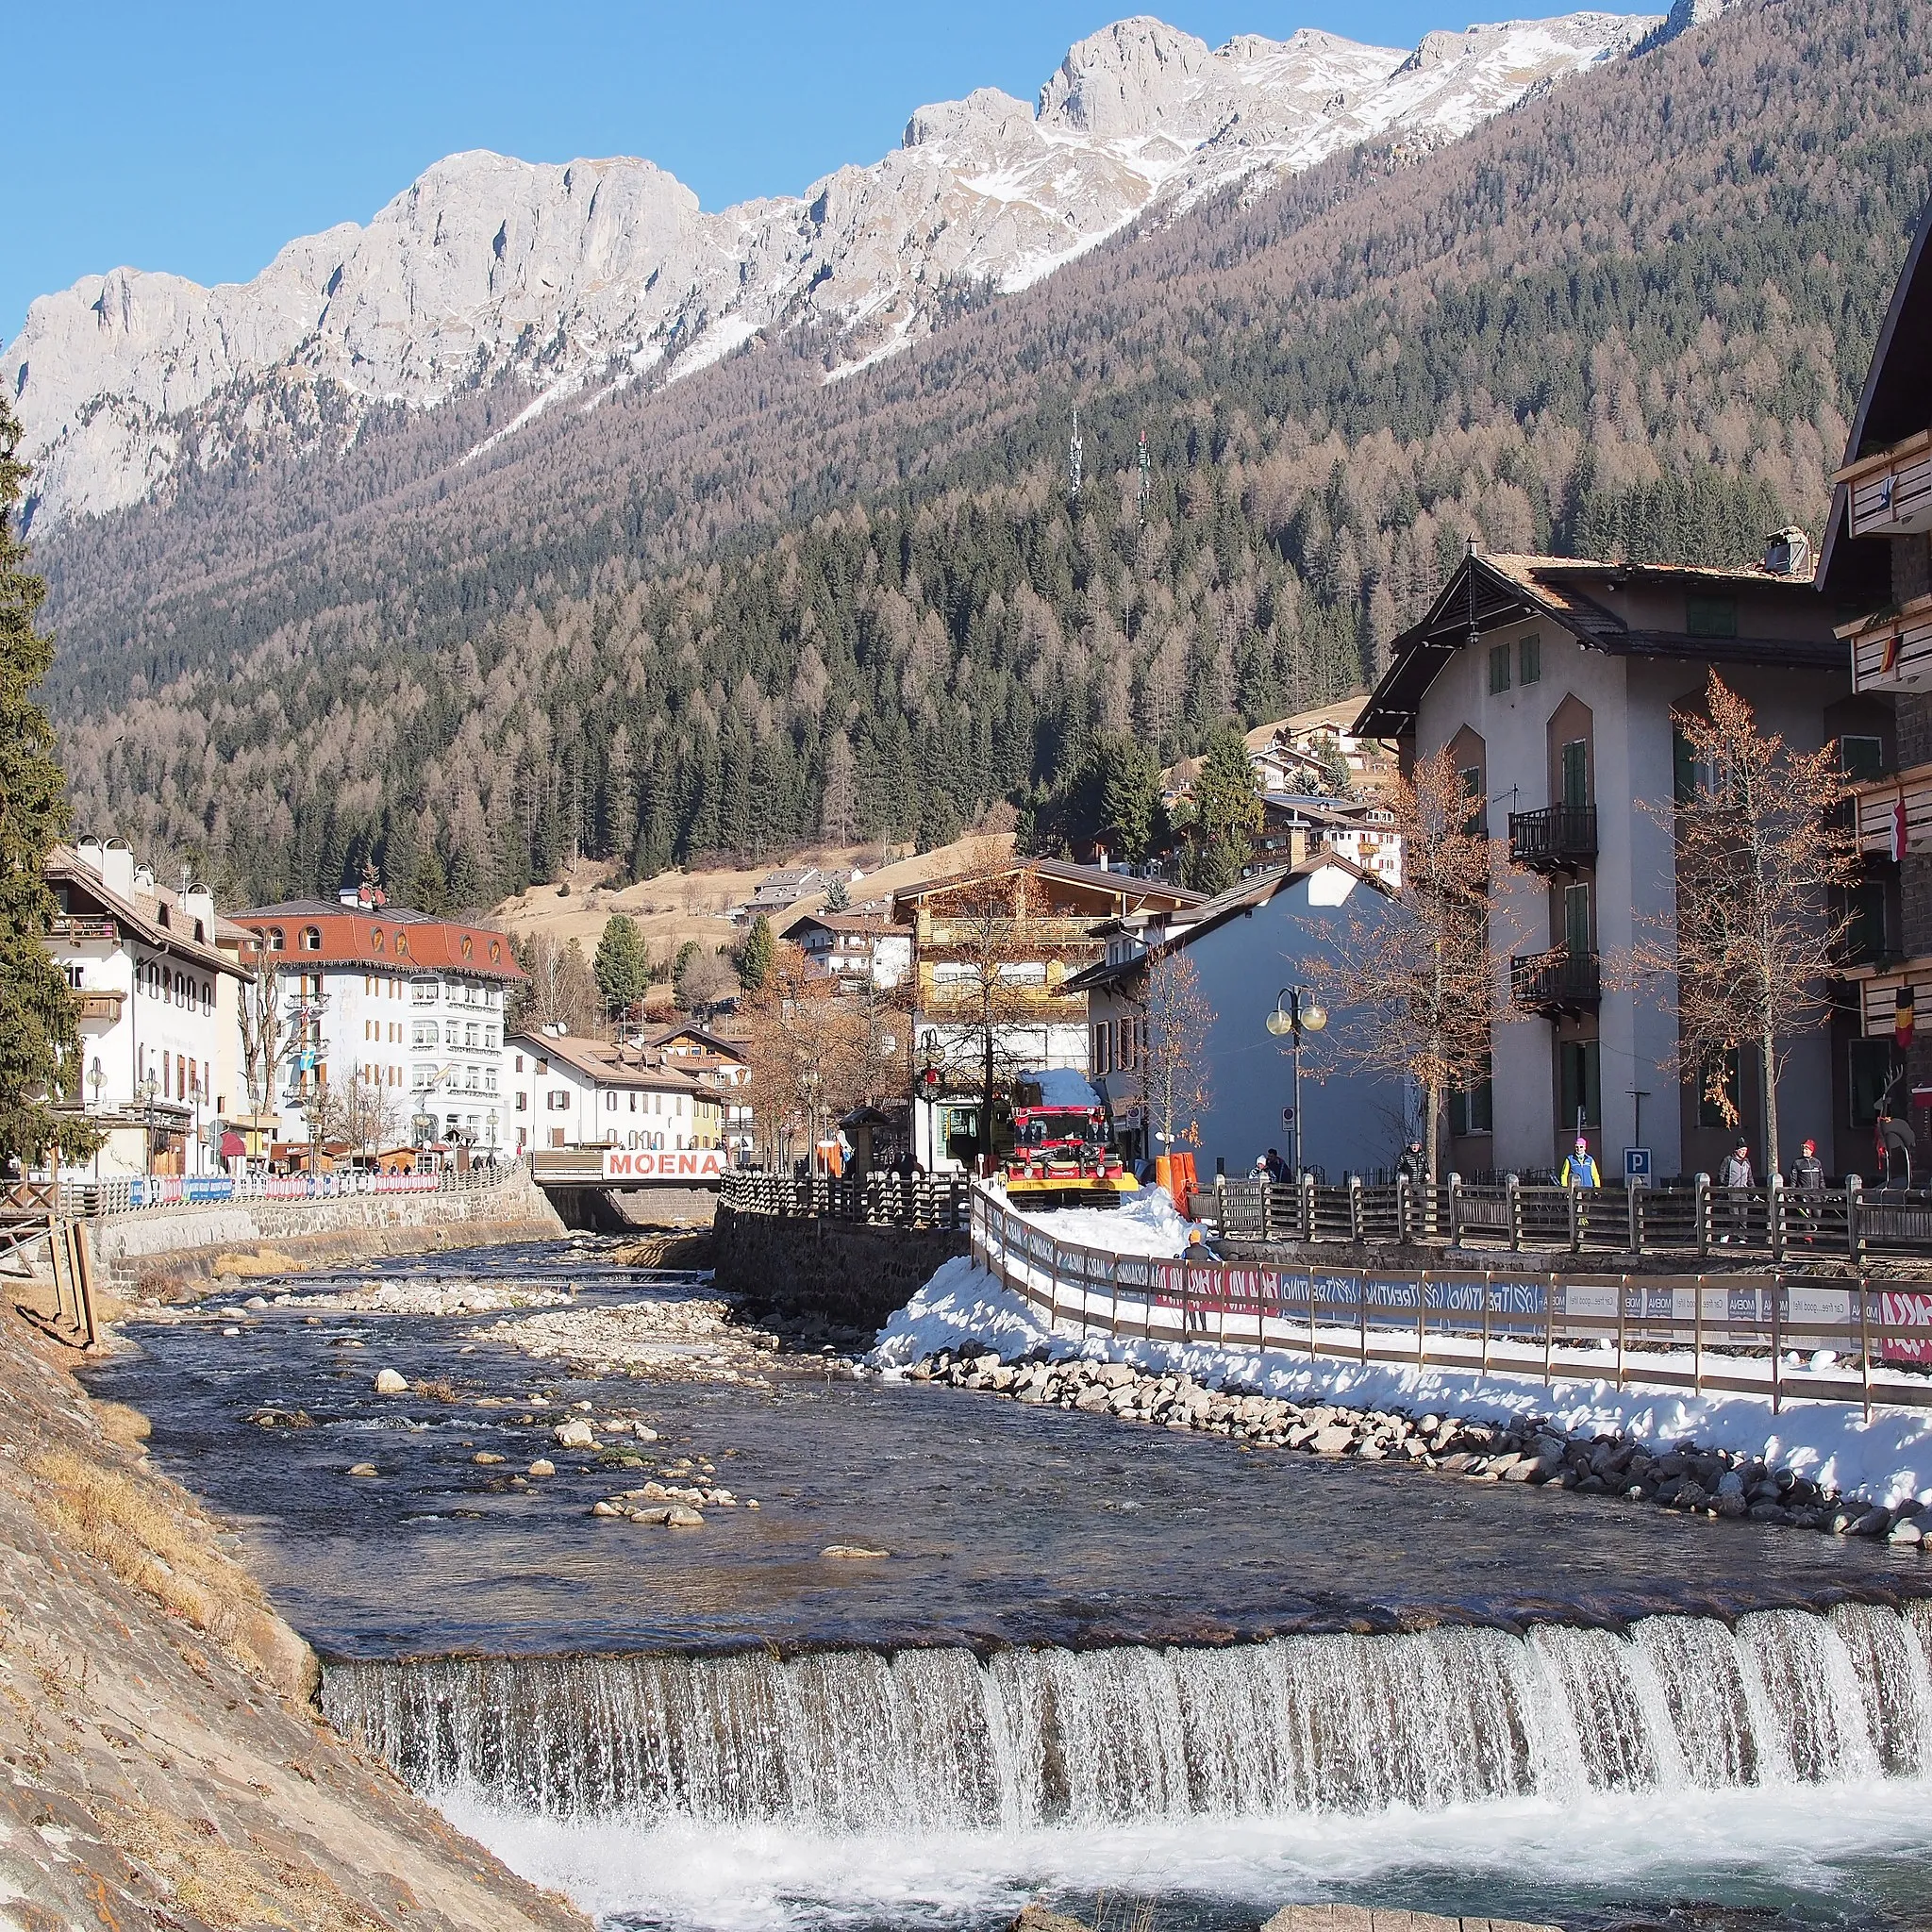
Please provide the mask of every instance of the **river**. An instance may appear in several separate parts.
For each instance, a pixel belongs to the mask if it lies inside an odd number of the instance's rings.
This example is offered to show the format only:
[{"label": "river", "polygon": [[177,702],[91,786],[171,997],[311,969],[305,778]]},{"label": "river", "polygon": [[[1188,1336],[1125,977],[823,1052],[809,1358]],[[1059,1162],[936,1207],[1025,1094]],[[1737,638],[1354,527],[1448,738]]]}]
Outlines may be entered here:
[{"label": "river", "polygon": [[[1598,1927],[1773,1908],[1819,1924],[1895,1924],[1923,1890],[1932,1721],[1923,1561],[1882,1546],[1392,1467],[1345,1465],[936,1388],[846,1379],[809,1360],[776,1360],[763,1383],[578,1377],[509,1346],[489,1315],[383,1316],[301,1306],[139,1328],[140,1349],[90,1374],[91,1386],[149,1413],[154,1458],[239,1525],[247,1561],[325,1658],[325,1707],[519,1870],[569,1890],[612,1927],[998,1926],[1033,1895],[1124,1926],[1249,1928],[1283,1901],[1324,1897]],[[612,1268],[582,1241],[393,1264],[358,1275],[574,1284],[580,1307],[688,1295],[689,1284]],[[687,1461],[708,1461],[741,1500],[687,1532],[591,1518],[592,1502]],[[550,1424],[580,1405],[645,1417],[658,1440],[601,1457],[554,1448]],[[379,1397],[371,1383],[384,1365],[438,1392]],[[827,1560],[828,1545],[886,1549],[879,1561]],[[557,1476],[521,1476],[543,1454]]]}]

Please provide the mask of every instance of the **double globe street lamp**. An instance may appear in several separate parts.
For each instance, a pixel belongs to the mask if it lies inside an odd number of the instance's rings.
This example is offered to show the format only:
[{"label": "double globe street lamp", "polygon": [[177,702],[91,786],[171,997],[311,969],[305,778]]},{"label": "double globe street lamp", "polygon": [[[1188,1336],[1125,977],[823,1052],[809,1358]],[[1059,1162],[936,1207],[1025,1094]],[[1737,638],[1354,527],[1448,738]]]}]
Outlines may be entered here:
[{"label": "double globe street lamp", "polygon": [[1293,1130],[1291,1172],[1298,1180],[1303,1168],[1303,1127],[1301,1076],[1301,1048],[1304,1035],[1322,1032],[1329,1017],[1315,992],[1300,987],[1287,987],[1278,991],[1276,1007],[1268,1014],[1265,1024],[1270,1034],[1279,1039],[1285,1036],[1290,1039],[1293,1070],[1293,1096],[1291,1124]]}]

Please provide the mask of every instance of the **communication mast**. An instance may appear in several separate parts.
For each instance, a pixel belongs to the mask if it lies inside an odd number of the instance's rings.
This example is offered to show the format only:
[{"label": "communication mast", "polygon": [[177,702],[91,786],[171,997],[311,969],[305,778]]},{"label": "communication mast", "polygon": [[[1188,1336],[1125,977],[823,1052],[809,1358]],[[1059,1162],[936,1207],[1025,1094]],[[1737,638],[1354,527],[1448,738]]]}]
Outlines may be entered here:
[{"label": "communication mast", "polygon": [[1082,479],[1082,457],[1083,445],[1079,428],[1077,408],[1073,411],[1073,425],[1068,449],[1068,498],[1071,506],[1076,506],[1080,495]]},{"label": "communication mast", "polygon": [[1138,446],[1138,511],[1140,526],[1145,528],[1150,494],[1150,458],[1146,434],[1143,428],[1140,433]]}]

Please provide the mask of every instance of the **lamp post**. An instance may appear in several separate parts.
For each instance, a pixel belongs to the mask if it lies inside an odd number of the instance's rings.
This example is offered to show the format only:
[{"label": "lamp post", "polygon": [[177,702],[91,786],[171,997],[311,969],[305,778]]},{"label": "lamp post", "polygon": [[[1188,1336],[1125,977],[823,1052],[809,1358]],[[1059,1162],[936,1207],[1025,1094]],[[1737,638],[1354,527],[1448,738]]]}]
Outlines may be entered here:
[{"label": "lamp post", "polygon": [[[101,1089],[105,1083],[106,1077],[100,1056],[94,1055],[87,1075],[88,1084],[92,1088],[92,1110],[97,1116],[100,1110]],[[98,1141],[93,1158],[96,1182],[100,1177],[100,1147]]]},{"label": "lamp post", "polygon": [[1328,1015],[1315,993],[1302,987],[1287,987],[1278,991],[1276,1007],[1268,1014],[1265,1024],[1271,1036],[1290,1038],[1293,1073],[1293,1116],[1292,1172],[1297,1180],[1302,1173],[1304,1150],[1301,1068],[1301,1051],[1304,1033],[1318,1033],[1326,1026]]},{"label": "lamp post", "polygon": [[144,1141],[144,1178],[151,1179],[153,1173],[153,1108],[160,1085],[157,1075],[151,1068],[141,1082],[141,1091],[143,1103]]}]

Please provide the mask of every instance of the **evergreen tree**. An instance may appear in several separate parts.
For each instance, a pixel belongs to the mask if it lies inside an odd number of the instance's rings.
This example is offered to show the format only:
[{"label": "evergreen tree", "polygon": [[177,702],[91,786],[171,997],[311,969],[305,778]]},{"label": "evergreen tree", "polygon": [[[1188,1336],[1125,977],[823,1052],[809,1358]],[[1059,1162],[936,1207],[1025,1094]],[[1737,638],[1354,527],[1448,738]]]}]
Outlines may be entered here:
[{"label": "evergreen tree", "polygon": [[1203,757],[1193,790],[1191,817],[1186,827],[1181,869],[1184,882],[1195,890],[1214,895],[1237,884],[1253,853],[1253,836],[1262,823],[1262,809],[1244,739],[1239,731],[1226,726],[1212,737]]},{"label": "evergreen tree", "polygon": [[768,918],[761,912],[754,921],[737,956],[736,966],[740,984],[746,992],[757,992],[762,988],[771,973],[775,953],[775,941]]},{"label": "evergreen tree", "polygon": [[405,901],[409,908],[436,917],[445,917],[450,909],[450,890],[442,863],[433,847],[424,847],[419,854],[405,888]]},{"label": "evergreen tree", "polygon": [[13,522],[28,473],[17,456],[21,430],[4,395],[0,395],[0,1168],[39,1164],[52,1146],[72,1159],[94,1151],[100,1137],[83,1119],[58,1113],[51,1103],[59,1096],[79,1097],[79,1043],[75,1010],[64,975],[45,948],[44,938],[57,907],[44,879],[44,861],[67,823],[64,780],[48,720],[31,694],[52,664],[52,644],[33,627],[45,585],[26,568],[26,551]]},{"label": "evergreen tree", "polygon": [[594,957],[593,970],[597,985],[606,1004],[619,1018],[626,1017],[643,997],[649,978],[649,956],[634,920],[619,912],[608,919]]},{"label": "evergreen tree", "polygon": [[850,895],[847,881],[843,874],[835,873],[827,887],[824,899],[825,909],[832,912],[843,912],[850,908]]},{"label": "evergreen tree", "polygon": [[1162,810],[1160,771],[1153,753],[1135,739],[1124,735],[1099,738],[1094,746],[1093,766],[1097,781],[1095,841],[1116,856],[1134,861],[1143,859],[1154,842]]}]

